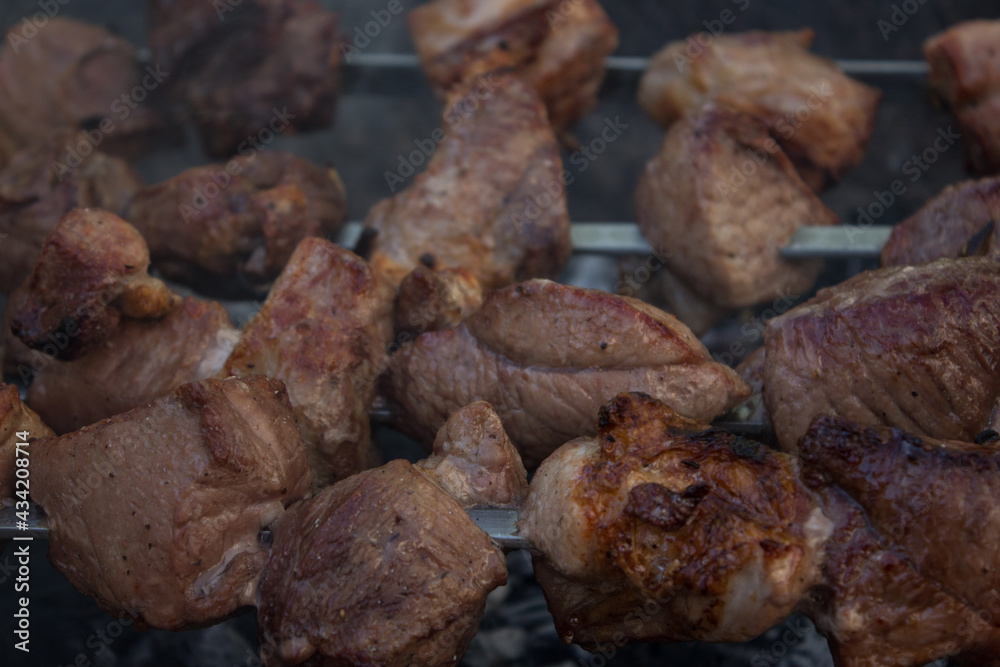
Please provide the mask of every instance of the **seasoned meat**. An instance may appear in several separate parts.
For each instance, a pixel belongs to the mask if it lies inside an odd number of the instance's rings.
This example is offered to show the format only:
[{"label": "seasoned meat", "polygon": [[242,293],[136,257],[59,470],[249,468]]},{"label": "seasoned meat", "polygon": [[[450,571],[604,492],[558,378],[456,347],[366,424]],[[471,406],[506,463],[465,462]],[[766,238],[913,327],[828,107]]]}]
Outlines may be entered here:
[{"label": "seasoned meat", "polygon": [[191,168],[162,183],[142,188],[129,210],[129,217],[147,240],[153,258],[166,277],[211,292],[226,288],[224,279],[237,274],[249,284],[269,283],[281,272],[299,241],[310,236],[323,236],[335,234],[346,219],[346,201],[344,187],[336,171],[320,167],[286,152],[269,151],[258,154],[238,157],[225,164]]},{"label": "seasoned meat", "polygon": [[919,436],[970,441],[983,429],[997,421],[1000,380],[1000,262],[988,257],[957,260],[944,260],[915,267],[893,267],[861,274],[839,285],[821,291],[814,299],[768,322],[764,335],[766,347],[764,399],[782,449],[793,450],[815,415],[839,415],[866,425],[881,424],[900,428]]},{"label": "seasoned meat", "polygon": [[386,365],[386,351],[392,338],[392,292],[361,258],[323,239],[306,238],[299,245],[264,304],[244,330],[243,337],[223,367],[222,376],[260,374],[282,380],[286,385],[317,485],[322,486],[378,464],[380,458],[371,438],[368,412],[374,399],[376,379]]},{"label": "seasoned meat", "polygon": [[52,361],[38,372],[28,390],[28,402],[60,435],[140,406],[187,383],[216,375],[240,338],[223,307],[218,303],[201,301],[189,297],[160,320],[126,320],[102,343],[83,357],[69,362]]},{"label": "seasoned meat", "polygon": [[466,268],[487,291],[531,277],[556,277],[569,259],[572,249],[561,162],[556,140],[547,122],[543,105],[532,89],[512,75],[489,74],[457,87],[449,96],[440,143],[427,168],[408,189],[372,207],[365,225],[377,231],[371,264],[397,284],[419,264],[438,269]]},{"label": "seasoned meat", "polygon": [[489,402],[479,401],[462,408],[453,414],[439,431],[433,445],[432,455],[416,464],[418,470],[437,484],[464,507],[481,506],[516,508],[522,504],[528,489],[527,474],[517,450],[506,434],[499,416]]},{"label": "seasoned meat", "polygon": [[34,411],[22,403],[17,387],[0,382],[0,501],[15,496],[15,467],[16,445],[21,440],[17,434],[27,432],[29,440],[53,435],[53,432]]},{"label": "seasoned meat", "polygon": [[596,105],[598,91],[605,74],[604,59],[618,47],[618,32],[597,0],[575,0],[571,4],[554,0],[438,0],[415,8],[408,16],[411,32],[425,71],[434,86],[441,94],[470,77],[470,73],[508,66],[535,88],[547,106],[549,118],[555,129],[566,129]]},{"label": "seasoned meat", "polygon": [[54,350],[52,356],[64,360],[74,359],[97,347],[114,332],[122,318],[153,319],[162,317],[179,303],[180,298],[160,281],[148,276],[149,253],[145,242],[137,230],[116,215],[100,209],[73,209],[64,216],[46,238],[39,258],[29,279],[26,299],[13,315],[12,330],[19,339],[34,350]]},{"label": "seasoned meat", "polygon": [[640,84],[639,102],[661,125],[668,126],[712,101],[758,117],[778,141],[806,182],[817,191],[861,162],[873,129],[880,96],[879,92],[846,76],[830,61],[808,52],[814,37],[812,29],[791,32],[750,32],[720,35],[692,55],[689,41],[672,42],[654,57]]},{"label": "seasoned meat", "polygon": [[792,262],[781,258],[780,249],[789,242],[796,229],[804,225],[836,225],[838,217],[819,200],[797,174],[788,158],[763,124],[750,115],[723,107],[709,106],[693,112],[670,128],[659,154],[648,163],[636,193],[637,221],[653,246],[672,250],[663,257],[668,269],[691,290],[718,305],[730,308],[748,306],[789,294],[800,294],[811,287],[823,266],[821,262]]},{"label": "seasoned meat", "polygon": [[445,269],[438,271],[419,265],[404,277],[399,287],[394,310],[396,327],[400,332],[420,333],[451,328],[456,326],[481,305],[483,298],[483,291],[475,276],[465,269]]},{"label": "seasoned meat", "polygon": [[142,185],[141,179],[125,161],[94,150],[75,162],[69,157],[75,132],[63,130],[52,133],[44,142],[19,150],[0,174],[0,293],[9,293],[28,278],[41,250],[46,236],[65,213],[76,207],[101,208],[120,215],[134,194]]},{"label": "seasoned meat", "polygon": [[[143,103],[147,94],[161,84],[169,73],[156,68],[140,69],[133,46],[102,27],[62,17],[48,19],[31,39],[26,39],[19,23],[6,33],[0,60],[0,165],[18,148],[47,141],[54,130],[66,128],[81,132],[74,140],[76,159],[98,148],[103,151],[137,155],[149,134],[162,131],[162,118]],[[65,153],[60,161],[65,167],[69,154]]]},{"label": "seasoned meat", "polygon": [[597,435],[568,443],[545,461],[534,477],[518,528],[536,547],[535,569],[562,638],[592,648],[623,637],[631,641],[747,641],[789,615],[809,587],[820,581],[823,546],[833,527],[798,479],[795,459],[681,416],[656,399],[636,393],[617,396],[600,410]]},{"label": "seasoned meat", "polygon": [[227,4],[188,0],[151,0],[148,4],[149,39],[155,63],[173,72],[170,83],[172,98],[187,106],[188,114],[196,121],[206,150],[213,157],[227,157],[239,151],[241,155],[258,150],[276,134],[325,126],[332,121],[339,82],[341,54],[337,32],[337,14],[323,10],[319,3],[306,0],[249,0]]},{"label": "seasoned meat", "polygon": [[918,264],[944,258],[953,258],[986,255],[1000,256],[1000,178],[995,177],[976,181],[970,181],[950,186],[913,215],[896,226],[882,251],[881,262],[883,266]]},{"label": "seasoned meat", "polygon": [[488,294],[482,307],[455,329],[424,334],[392,356],[383,387],[391,406],[396,427],[427,445],[452,413],[477,399],[492,403],[529,469],[533,467],[568,439],[594,433],[593,416],[604,402],[623,391],[641,390],[660,398],[685,415],[708,421],[740,402],[749,391],[732,370],[713,361],[708,352],[685,326],[669,315],[636,300],[537,279]]},{"label": "seasoned meat", "polygon": [[360,473],[328,488],[315,497],[290,508],[273,526],[273,550],[259,594],[258,625],[264,665],[333,665],[433,666],[455,664],[463,655],[483,616],[487,592],[507,582],[503,555],[454,500],[405,461],[397,460],[377,469]]},{"label": "seasoned meat", "polygon": [[101,607],[116,615],[136,614],[138,623],[174,630],[217,622],[256,601],[258,584],[269,557],[269,547],[258,534],[282,514],[286,506],[308,495],[313,483],[285,390],[280,382],[261,377],[243,379],[209,380],[188,384],[137,409],[64,436],[39,440],[32,444],[31,494],[49,515],[49,558],[80,592],[93,596]]}]

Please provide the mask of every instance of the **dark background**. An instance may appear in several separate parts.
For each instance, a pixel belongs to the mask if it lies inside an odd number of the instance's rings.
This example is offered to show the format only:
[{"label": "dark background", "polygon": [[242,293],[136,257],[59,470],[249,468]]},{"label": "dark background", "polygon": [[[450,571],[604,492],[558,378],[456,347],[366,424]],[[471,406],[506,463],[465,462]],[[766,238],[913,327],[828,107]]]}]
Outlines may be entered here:
[{"label": "dark background", "polygon": [[[837,59],[920,59],[923,40],[962,19],[1000,17],[998,3],[968,0],[899,2],[860,0],[818,3],[782,0],[716,0],[701,2],[605,2],[605,7],[622,32],[618,55],[647,56],[668,42],[700,30],[730,8],[737,18],[726,30],[815,28],[815,52]],[[42,543],[36,543],[32,564],[32,653],[28,659],[12,649],[13,580],[8,576],[12,549],[0,556],[0,665],[68,665],[79,656],[99,667],[142,665],[186,665],[212,667],[254,664],[253,614],[205,630],[180,634],[126,631],[106,645],[97,633],[116,634],[120,627],[86,598],[76,593],[46,562]],[[741,646],[625,647],[606,662],[559,643],[523,552],[510,556],[511,584],[493,594],[485,621],[464,663],[468,665],[522,665],[632,664],[826,666],[832,664],[824,640],[801,630],[803,621],[795,619],[753,643]],[[371,205],[390,194],[383,174],[396,168],[398,158],[440,126],[440,108],[418,70],[347,68],[337,123],[328,131],[280,138],[271,145],[338,168],[349,193],[351,219],[362,219]],[[663,133],[633,102],[639,74],[610,73],[599,105],[574,131],[583,144],[598,136],[607,118],[618,118],[629,127],[587,171],[579,174],[568,192],[573,221],[633,220],[632,193],[644,164],[658,149]],[[878,123],[864,163],[823,197],[845,222],[856,222],[856,209],[874,202],[874,191],[886,190],[901,175],[902,164],[931,145],[939,130],[954,124],[951,115],[929,106],[924,81],[916,76],[859,76],[885,92]],[[146,41],[142,1],[67,0],[59,14],[105,24],[141,47]],[[891,207],[878,222],[887,225],[903,219],[946,185],[965,178],[958,146],[948,151]],[[147,181],[163,180],[194,164],[209,162],[192,140],[146,157],[136,166]],[[577,257],[565,280],[610,288],[615,269],[607,260]],[[370,20],[369,11],[384,9],[388,1],[323,1],[324,5],[341,12],[341,29],[349,35]],[[397,16],[363,53],[414,51],[403,18]],[[5,30],[40,9],[35,0],[0,0],[0,28]],[[917,11],[886,39],[877,22],[890,19],[895,5]],[[856,262],[831,264],[822,280],[829,284],[870,265]],[[708,343],[718,343],[718,332],[708,335]],[[407,9],[421,2],[400,0]]]}]

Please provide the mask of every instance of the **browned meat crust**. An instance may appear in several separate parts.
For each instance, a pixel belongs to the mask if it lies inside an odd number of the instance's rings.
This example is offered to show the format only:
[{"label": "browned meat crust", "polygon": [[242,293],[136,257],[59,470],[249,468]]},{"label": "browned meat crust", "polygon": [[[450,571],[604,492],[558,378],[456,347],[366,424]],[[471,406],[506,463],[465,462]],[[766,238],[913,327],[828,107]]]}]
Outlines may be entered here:
[{"label": "browned meat crust", "polygon": [[99,346],[114,332],[122,318],[155,319],[163,316],[179,304],[180,298],[160,281],[148,276],[149,253],[145,242],[137,230],[117,216],[99,209],[73,209],[63,217],[46,238],[41,253],[28,282],[26,301],[17,308],[11,325],[16,337],[33,349],[54,349],[54,357],[64,360],[74,359]]},{"label": "browned meat crust", "polygon": [[640,84],[639,100],[644,109],[666,127],[712,100],[755,116],[764,123],[799,170],[804,180],[817,190],[840,178],[861,161],[873,130],[880,96],[879,92],[844,75],[831,61],[811,54],[808,50],[815,36],[811,29],[790,32],[750,32],[720,35],[692,57],[687,41],[672,42],[655,56]]},{"label": "browned meat crust", "polygon": [[142,188],[129,210],[129,217],[145,238],[158,267],[168,278],[211,292],[229,287],[223,279],[238,275],[246,283],[258,285],[270,282],[281,272],[298,243],[306,237],[334,235],[346,220],[346,197],[343,185],[336,171],[318,166],[286,152],[269,151],[236,158],[225,164],[191,168],[162,183]]},{"label": "browned meat crust", "polygon": [[51,361],[40,370],[29,387],[28,402],[61,435],[140,406],[187,383],[214,376],[222,366],[239,337],[223,307],[219,303],[200,301],[190,297],[160,320],[126,320],[106,340],[85,356],[70,362]]},{"label": "browned meat crust", "polygon": [[654,247],[671,249],[664,257],[667,268],[691,290],[718,305],[731,308],[749,306],[787,294],[799,295],[812,286],[822,267],[822,262],[792,262],[781,258],[780,249],[789,242],[795,231],[803,225],[836,225],[838,217],[817,198],[800,177],[768,129],[751,115],[723,107],[709,106],[691,113],[671,127],[659,154],[648,163],[635,195],[638,225]]},{"label": "browned meat crust", "polygon": [[950,186],[924,205],[920,210],[896,226],[882,251],[881,262],[883,266],[918,264],[939,259],[987,255],[1000,256],[1000,178],[995,177],[976,181],[970,181]]},{"label": "browned meat crust", "polygon": [[764,335],[767,359],[764,381],[765,402],[782,448],[792,451],[816,414],[840,415],[865,425],[880,424],[901,428],[918,436],[969,441],[997,419],[1000,380],[1000,262],[990,257],[942,261],[915,267],[894,267],[863,273],[839,285],[819,292],[816,298],[768,322]]},{"label": "browned meat crust", "polygon": [[426,666],[453,664],[463,655],[483,615],[487,593],[507,581],[503,556],[455,501],[406,462],[399,460],[344,480],[288,510],[273,527],[273,551],[260,589],[258,619],[264,663],[272,666],[305,664],[317,666],[351,665]]},{"label": "browned meat crust", "polygon": [[445,269],[437,271],[423,266],[419,266],[404,277],[399,287],[394,310],[397,331],[418,334],[427,331],[436,331],[455,327],[482,304],[483,290],[475,276],[465,269]]},{"label": "browned meat crust", "polygon": [[257,588],[269,555],[268,545],[257,537],[293,502],[307,496],[313,484],[285,390],[280,382],[257,376],[245,379],[209,380],[189,384],[140,408],[62,437],[41,439],[32,444],[32,496],[46,511],[50,528],[49,558],[79,591],[94,597],[100,606],[116,616],[132,615],[141,625],[174,630],[217,622],[256,601]]},{"label": "browned meat crust", "polygon": [[378,464],[380,456],[371,439],[368,412],[374,399],[376,379],[386,365],[386,350],[392,338],[392,291],[359,257],[323,239],[307,238],[301,242],[261,309],[245,328],[243,337],[223,367],[222,375],[264,374],[285,382],[317,485],[322,486]]},{"label": "browned meat crust", "polygon": [[427,445],[452,413],[476,399],[488,401],[495,407],[527,467],[534,467],[566,440],[593,433],[593,415],[604,402],[622,391],[641,390],[660,398],[683,414],[709,421],[741,401],[749,391],[732,370],[713,361],[708,352],[685,326],[669,315],[634,299],[537,280],[489,293],[482,307],[455,329],[426,333],[391,357],[383,388],[393,408],[395,426]]},{"label": "browned meat crust", "polygon": [[12,498],[15,492],[15,467],[16,445],[21,439],[17,434],[27,432],[30,439],[40,438],[53,435],[53,431],[47,426],[35,412],[22,403],[17,387],[0,382],[0,500]]},{"label": "browned meat crust", "polygon": [[457,87],[448,98],[443,137],[425,172],[417,176],[410,188],[372,207],[365,224],[378,232],[371,261],[374,267],[398,285],[405,275],[421,264],[437,269],[466,269],[474,275],[486,291],[532,277],[556,277],[569,259],[572,249],[561,162],[557,142],[547,122],[541,101],[531,88],[510,74],[489,74]]}]

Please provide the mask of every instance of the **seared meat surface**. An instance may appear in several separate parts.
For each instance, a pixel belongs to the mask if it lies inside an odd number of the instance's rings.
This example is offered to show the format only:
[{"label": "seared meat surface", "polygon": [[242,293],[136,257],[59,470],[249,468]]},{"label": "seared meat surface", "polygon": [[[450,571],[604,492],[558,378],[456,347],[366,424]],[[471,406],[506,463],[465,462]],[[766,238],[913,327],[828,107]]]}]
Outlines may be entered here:
[{"label": "seared meat surface", "polygon": [[[783,296],[801,294],[812,286],[822,267],[822,262],[792,262],[782,258],[779,251],[802,225],[836,225],[838,217],[819,200],[798,175],[793,165],[764,125],[750,115],[720,106],[710,106],[695,111],[670,127],[660,153],[647,164],[636,193],[637,222],[653,247],[670,249],[664,256],[665,265],[688,289],[719,306],[731,308],[749,306]],[[744,175],[748,164],[753,168],[750,176]]]},{"label": "seared meat surface", "polygon": [[597,435],[568,443],[544,462],[534,477],[519,526],[536,547],[535,572],[544,589],[561,637],[594,648],[623,636],[632,641],[747,641],[790,615],[808,588],[820,581],[824,542],[831,536],[832,526],[800,481],[795,459],[682,416],[646,394],[620,394],[600,410]]},{"label": "seared meat surface", "polygon": [[21,401],[17,387],[0,382],[0,500],[14,497],[15,490],[15,467],[16,445],[20,440],[18,433],[27,432],[30,439],[40,438],[53,435],[53,431],[45,424],[39,416]]},{"label": "seared meat surface", "polygon": [[915,267],[892,267],[860,274],[839,285],[820,291],[815,298],[766,323],[765,340],[764,399],[782,449],[793,450],[815,415],[840,415],[865,425],[880,424],[898,427],[916,435],[971,442],[979,432],[997,421],[1000,382],[1000,262],[988,257],[942,261]]},{"label": "seared meat surface", "polygon": [[539,97],[530,87],[512,75],[491,73],[471,80],[453,90],[448,99],[441,140],[424,173],[417,176],[409,188],[371,208],[365,225],[377,232],[371,262],[397,285],[419,264],[436,269],[467,269],[487,291],[532,277],[557,277],[569,258],[572,251],[560,152]]},{"label": "seared meat surface", "polygon": [[320,494],[289,509],[273,526],[273,550],[259,594],[258,627],[265,665],[336,665],[433,666],[453,664],[463,655],[482,617],[488,592],[507,581],[503,555],[465,513],[461,505],[404,461],[396,460],[378,469],[362,472],[323,490]]},{"label": "seared meat surface", "polygon": [[74,359],[97,347],[113,333],[123,318],[140,319],[156,319],[162,317],[179,303],[180,298],[160,281],[148,276],[149,253],[145,242],[137,230],[116,215],[99,209],[73,209],[64,216],[46,238],[41,253],[27,284],[25,301],[16,306],[11,326],[15,335],[28,346],[62,360]]},{"label": "seared meat surface", "polygon": [[418,334],[427,331],[436,331],[455,327],[480,306],[483,300],[483,290],[475,276],[465,269],[445,269],[438,271],[419,265],[404,277],[399,287],[394,309],[395,324],[398,331]]},{"label": "seared meat surface", "polygon": [[689,41],[672,42],[654,57],[640,84],[639,102],[660,124],[667,126],[698,110],[707,102],[715,102],[758,117],[778,141],[807,183],[817,191],[861,162],[874,125],[881,93],[844,75],[831,61],[811,54],[808,50],[814,38],[813,30],[805,29],[793,32],[751,32],[719,35],[692,56]]},{"label": "seared meat surface", "polygon": [[70,362],[50,361],[37,374],[28,389],[28,402],[61,435],[140,406],[187,383],[216,375],[240,338],[223,307],[218,303],[201,301],[188,297],[160,320],[126,320],[108,338],[83,357]]},{"label": "seared meat surface", "polygon": [[630,298],[536,279],[488,294],[482,307],[455,329],[424,334],[392,356],[383,387],[396,427],[428,446],[452,413],[478,399],[492,403],[529,469],[536,466],[566,440],[593,433],[593,416],[604,402],[622,391],[641,390],[662,399],[683,414],[709,421],[746,398],[749,390],[731,369],[714,362],[708,352],[686,327],[670,315]]},{"label": "seared meat surface", "polygon": [[939,259],[987,255],[1000,256],[1000,178],[994,177],[949,186],[912,216],[895,226],[889,239],[882,251],[881,262],[883,266],[918,264]]},{"label": "seared meat surface", "polygon": [[221,376],[262,374],[285,382],[317,485],[322,486],[378,464],[380,455],[372,442],[368,412],[374,399],[376,379],[386,365],[386,351],[392,337],[392,292],[361,258],[323,239],[307,238],[301,242],[262,307],[246,327],[241,340],[223,367]]},{"label": "seared meat surface", "polygon": [[425,72],[440,95],[481,71],[509,67],[536,89],[546,105],[550,121],[557,130],[566,129],[596,105],[598,92],[605,73],[604,59],[618,47],[618,32],[597,0],[576,0],[571,4],[553,0],[438,0],[412,9],[408,16],[411,32]]},{"label": "seared meat surface", "polygon": [[32,495],[49,516],[49,558],[79,591],[94,597],[100,606],[116,616],[134,615],[139,623],[158,628],[175,630],[219,621],[256,601],[258,584],[269,555],[269,547],[258,534],[282,514],[286,506],[310,494],[313,483],[285,390],[280,382],[261,377],[193,382],[134,410],[64,436],[39,440],[32,444]]},{"label": "seared meat surface", "polygon": [[158,267],[166,277],[209,292],[227,287],[225,280],[236,276],[253,286],[269,283],[281,272],[299,241],[307,237],[333,235],[346,220],[346,197],[343,185],[336,171],[318,166],[286,152],[267,151],[257,154],[238,157],[224,164],[191,168],[162,183],[145,187],[138,193],[129,210],[128,217],[145,238]]},{"label": "seared meat surface", "polygon": [[18,150],[0,174],[0,293],[10,293],[28,277],[37,259],[46,237],[64,214],[77,207],[101,208],[121,216],[134,193],[142,186],[141,179],[126,162],[95,150],[75,163],[69,158],[75,133],[69,130],[53,132],[44,142]]}]

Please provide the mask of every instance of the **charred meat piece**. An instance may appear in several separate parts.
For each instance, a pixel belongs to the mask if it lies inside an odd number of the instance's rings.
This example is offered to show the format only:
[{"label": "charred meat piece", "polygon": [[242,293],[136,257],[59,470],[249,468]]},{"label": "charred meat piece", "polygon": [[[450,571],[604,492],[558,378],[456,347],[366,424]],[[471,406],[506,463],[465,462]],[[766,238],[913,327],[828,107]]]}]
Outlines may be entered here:
[{"label": "charred meat piece", "polygon": [[915,267],[891,267],[861,274],[839,285],[821,291],[814,299],[768,322],[764,334],[766,349],[764,399],[782,449],[793,450],[814,417],[821,414],[845,417],[865,425],[880,424],[901,428],[915,435],[971,442],[980,431],[996,423],[1000,393],[1000,262],[990,257],[942,261]]},{"label": "charred meat piece", "polygon": [[386,365],[386,351],[392,337],[392,291],[359,257],[323,239],[309,238],[302,241],[271,291],[267,301],[243,331],[243,337],[223,367],[222,376],[263,374],[285,382],[317,485],[322,486],[378,464],[379,457],[371,438],[368,412],[374,399],[376,379]]},{"label": "charred meat piece", "polygon": [[19,434],[27,433],[26,440],[54,435],[52,431],[35,412],[22,403],[16,386],[0,383],[0,500],[14,497],[15,490],[15,467],[16,445],[21,439]]},{"label": "charred meat piece", "polygon": [[253,603],[271,549],[259,536],[290,504],[308,495],[312,488],[311,475],[283,384],[265,377],[205,381],[185,385],[142,407],[65,436],[43,439],[32,443],[32,496],[47,511],[49,526],[49,558],[80,592],[93,596],[100,606],[116,616],[136,615],[138,624],[173,630],[214,623]]},{"label": "charred meat piece", "polygon": [[799,177],[785,153],[763,124],[748,114],[721,107],[710,106],[694,112],[671,127],[659,154],[647,166],[635,195],[638,225],[653,246],[672,250],[664,258],[667,268],[694,292],[720,306],[733,308],[748,306],[789,294],[800,294],[811,287],[823,266],[821,262],[795,263],[782,258],[779,251],[802,225],[833,225],[839,221]]},{"label": "charred meat piece", "polygon": [[393,666],[454,664],[463,655],[483,615],[487,593],[507,581],[503,555],[454,500],[405,461],[397,460],[383,467],[360,473],[323,490],[320,494],[289,509],[274,525],[272,554],[259,592],[258,627],[266,665],[378,665]]},{"label": "charred meat piece", "polygon": [[145,237],[158,267],[168,278],[212,292],[229,287],[218,283],[220,279],[238,274],[247,284],[258,285],[270,282],[281,272],[299,241],[307,237],[333,235],[346,219],[346,195],[336,170],[320,167],[286,152],[268,151],[253,155],[237,157],[225,164],[192,168],[162,183],[144,188],[137,195],[129,211],[129,218]]},{"label": "charred meat piece", "polygon": [[528,489],[527,474],[516,448],[507,436],[499,416],[489,403],[480,401],[464,407],[453,414],[439,431],[433,445],[433,455],[415,464],[416,468],[437,484],[464,507],[481,506],[516,508],[521,506]]},{"label": "charred meat piece", "polygon": [[883,266],[919,264],[943,258],[955,258],[985,255],[1000,256],[1000,178],[994,177],[950,186],[913,215],[895,227],[882,252],[881,261]]},{"label": "charred meat piece", "polygon": [[33,349],[54,349],[54,358],[69,360],[79,357],[103,343],[117,328],[122,318],[153,319],[162,317],[179,304],[180,298],[160,281],[148,276],[149,253],[145,242],[137,230],[116,215],[99,209],[73,209],[63,217],[46,238],[39,258],[29,279],[26,299],[13,315],[12,330],[19,339]]},{"label": "charred meat piece", "polygon": [[399,331],[419,334],[428,331],[436,331],[455,327],[479,307],[483,300],[483,290],[474,276],[465,269],[445,269],[437,271],[423,266],[419,266],[404,277],[399,287],[394,310],[396,327]]},{"label": "charred meat piece", "polygon": [[187,383],[215,376],[240,338],[223,307],[218,303],[200,301],[190,297],[160,320],[126,320],[102,343],[83,357],[69,362],[52,361],[39,370],[28,390],[28,402],[61,435],[140,406]]},{"label": "charred meat piece", "polygon": [[188,114],[197,122],[204,146],[212,157],[224,157],[253,148],[270,133],[290,132],[329,125],[333,118],[340,75],[340,55],[336,14],[323,10],[319,3],[306,0],[253,0],[225,5],[188,0],[152,0],[148,4],[149,37],[155,63],[171,72],[171,96],[187,106]]},{"label": "charred meat piece", "polygon": [[408,16],[411,32],[425,71],[438,92],[442,94],[470,77],[470,73],[509,67],[535,88],[547,106],[550,121],[556,129],[565,129],[596,105],[598,90],[605,74],[604,59],[618,47],[618,32],[597,0],[576,0],[571,3],[549,0],[438,0],[414,9]]},{"label": "charred meat piece", "polygon": [[812,30],[805,29],[793,32],[750,32],[719,36],[692,53],[691,40],[670,43],[654,57],[640,84],[639,102],[662,125],[667,126],[698,110],[707,102],[715,102],[758,117],[778,141],[807,183],[817,191],[861,162],[874,125],[881,93],[841,73],[833,63],[807,51],[815,36]]},{"label": "charred meat piece", "polygon": [[46,237],[64,214],[76,207],[102,208],[120,216],[134,194],[142,185],[141,179],[125,161],[94,151],[76,160],[72,159],[74,131],[62,130],[54,133],[44,142],[19,150],[0,174],[0,293],[10,293],[28,277],[38,257]]},{"label": "charred meat piece", "polygon": [[427,445],[453,412],[478,399],[493,404],[529,469],[571,438],[593,433],[593,416],[604,402],[623,391],[640,390],[664,400],[682,414],[708,421],[739,403],[749,391],[732,370],[713,361],[708,352],[685,326],[669,315],[636,300],[537,279],[488,294],[482,307],[455,329],[424,334],[392,356],[383,387],[399,429]]},{"label": "charred meat piece", "polygon": [[397,285],[420,264],[436,269],[466,269],[476,277],[485,291],[531,277],[557,277],[572,251],[561,160],[557,144],[540,100],[531,88],[512,75],[489,74],[457,87],[448,98],[442,141],[424,173],[417,176],[410,188],[372,207],[365,224],[377,232],[371,262]]},{"label": "charred meat piece", "polygon": [[799,479],[795,459],[684,417],[647,395],[620,394],[600,410],[597,435],[568,443],[547,460],[534,476],[519,528],[538,550],[534,566],[563,640],[594,648],[623,636],[632,641],[747,641],[789,615],[809,588],[820,581],[823,546],[833,527]]}]

